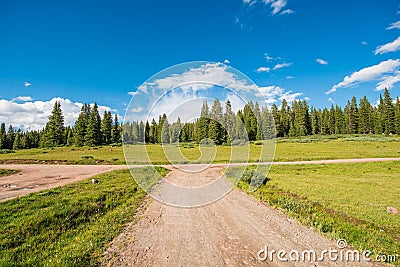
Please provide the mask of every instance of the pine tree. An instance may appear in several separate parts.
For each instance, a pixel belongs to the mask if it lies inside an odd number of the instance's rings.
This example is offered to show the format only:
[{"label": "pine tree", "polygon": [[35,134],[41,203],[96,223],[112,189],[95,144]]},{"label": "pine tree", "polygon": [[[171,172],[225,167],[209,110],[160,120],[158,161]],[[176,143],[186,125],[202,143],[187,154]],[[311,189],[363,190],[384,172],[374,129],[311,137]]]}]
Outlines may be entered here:
[{"label": "pine tree", "polygon": [[254,115],[256,119],[256,135],[255,140],[260,140],[262,139],[261,134],[261,129],[262,125],[261,114],[260,108],[258,102],[256,102],[254,108]]},{"label": "pine tree", "polygon": [[166,114],[163,114],[162,122],[163,124],[161,130],[161,143],[166,144],[170,143],[170,126],[166,116]]},{"label": "pine tree", "polygon": [[395,109],[395,124],[396,134],[400,135],[400,101],[399,97],[396,98]]},{"label": "pine tree", "polygon": [[98,111],[98,107],[96,103],[95,103],[91,111],[87,124],[86,132],[85,137],[85,145],[90,146],[96,146],[101,144],[101,118]]},{"label": "pine tree", "polygon": [[146,129],[143,121],[140,121],[139,125],[138,138],[138,142],[142,142],[140,143],[144,142],[145,138],[145,131]]},{"label": "pine tree", "polygon": [[120,126],[118,121],[118,117],[116,113],[114,116],[114,121],[112,129],[112,143],[119,144],[121,143],[121,131]]},{"label": "pine tree", "polygon": [[0,130],[0,149],[4,149],[6,145],[6,128],[5,123],[1,123]]},{"label": "pine tree", "polygon": [[244,106],[243,113],[244,124],[246,132],[247,132],[248,138],[249,141],[253,141],[256,140],[257,134],[257,130],[258,126],[257,123],[257,119],[253,111],[254,109],[254,104],[250,101],[249,103]]},{"label": "pine tree", "polygon": [[224,126],[226,130],[228,135],[227,138],[227,142],[229,145],[231,141],[235,139],[236,139],[235,132],[235,115],[233,111],[232,112],[231,102],[228,100],[227,99],[226,106],[226,111],[224,115]]},{"label": "pine tree", "polygon": [[369,134],[373,133],[373,124],[374,126],[373,119],[373,108],[372,106],[366,97],[365,95],[360,101],[359,116],[358,128],[358,132],[364,134]]},{"label": "pine tree", "polygon": [[346,132],[346,128],[345,117],[343,112],[341,108],[337,105],[336,104],[335,111],[335,134],[342,134]]},{"label": "pine tree", "polygon": [[319,113],[315,108],[311,108],[311,128],[312,128],[311,132],[313,135],[318,134],[320,134],[319,117]]},{"label": "pine tree", "polygon": [[42,143],[44,147],[51,147],[63,145],[65,141],[64,130],[64,116],[63,116],[60,102],[56,101],[53,108],[52,113],[48,118],[48,121],[45,127]]},{"label": "pine tree", "polygon": [[209,114],[209,110],[207,102],[204,102],[202,106],[200,117],[197,122],[196,125],[196,139],[197,143],[200,143],[202,139],[208,138],[208,136],[209,128],[208,130],[210,119]]},{"label": "pine tree", "polygon": [[392,99],[387,88],[385,88],[384,93],[384,106],[383,113],[385,134],[393,134],[396,132],[395,129],[395,110]]},{"label": "pine tree", "polygon": [[[172,124],[170,128],[170,141],[171,143],[175,143],[179,141],[180,140],[180,136],[182,129],[182,124],[180,118],[178,117],[177,121]],[[184,137],[187,138],[189,137]]]},{"label": "pine tree", "polygon": [[290,108],[288,105],[286,100],[284,99],[283,98],[279,114],[279,120],[278,118],[279,124],[277,129],[277,133],[278,137],[284,137],[288,135],[289,134],[290,124]]},{"label": "pine tree", "polygon": [[68,146],[72,146],[74,141],[73,134],[73,132],[71,128],[69,127],[67,127],[68,130],[66,136],[66,145]]},{"label": "pine tree", "polygon": [[266,140],[271,139],[276,137],[276,130],[274,122],[274,118],[272,114],[268,109],[268,107],[264,107],[262,108],[261,117],[261,136],[262,140]]},{"label": "pine tree", "polygon": [[146,121],[146,123],[144,133],[145,138],[144,142],[147,143],[152,143],[151,141],[150,130],[151,128],[148,121]]},{"label": "pine tree", "polygon": [[101,125],[102,143],[105,144],[110,144],[112,141],[112,124],[113,122],[111,112],[104,111],[103,120],[101,121]]},{"label": "pine tree", "polygon": [[225,141],[225,130],[222,125],[223,121],[223,118],[222,107],[220,103],[217,99],[215,99],[212,106],[210,114],[210,120],[208,130],[208,138],[209,138],[214,141],[215,145],[220,145],[224,143]]},{"label": "pine tree", "polygon": [[158,135],[157,130],[158,132],[158,127],[156,122],[154,118],[153,117],[151,124],[149,132],[149,142],[152,143],[157,143]]},{"label": "pine tree", "polygon": [[13,144],[13,148],[11,149],[16,150],[17,150],[22,148],[21,139],[22,138],[21,135],[21,131],[19,128],[15,134],[15,139]]},{"label": "pine tree", "polygon": [[85,143],[85,139],[87,128],[89,117],[90,117],[91,109],[90,105],[86,104],[84,104],[81,109],[81,111],[76,122],[75,122],[73,138],[73,142],[75,146],[83,146]]}]

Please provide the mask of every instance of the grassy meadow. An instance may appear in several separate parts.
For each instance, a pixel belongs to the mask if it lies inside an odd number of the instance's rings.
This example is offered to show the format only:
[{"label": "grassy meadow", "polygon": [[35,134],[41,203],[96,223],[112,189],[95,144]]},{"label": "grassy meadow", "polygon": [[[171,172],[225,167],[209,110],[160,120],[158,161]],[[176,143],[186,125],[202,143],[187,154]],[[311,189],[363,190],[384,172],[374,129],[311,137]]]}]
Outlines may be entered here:
[{"label": "grassy meadow", "polygon": [[[369,135],[346,135],[342,136],[316,136],[299,138],[277,139],[274,161],[288,161],[311,160],[351,158],[382,157],[400,157],[400,138]],[[167,145],[164,152],[161,144],[139,145],[130,145],[126,147],[129,154],[129,164],[145,164],[151,162],[155,164],[168,164],[169,160],[182,163],[196,163],[207,162],[222,163],[229,162],[232,154],[232,162],[242,162],[249,158],[250,163],[259,161],[262,147],[268,151],[273,150],[273,145],[267,142],[253,142],[249,146],[236,146],[200,147],[195,144]],[[0,154],[0,163],[54,163],[77,164],[125,164],[123,147],[116,147],[104,146],[102,147],[60,147],[48,149],[40,149],[18,150],[14,153]],[[272,160],[270,156],[262,157],[262,161]]]},{"label": "grassy meadow", "polygon": [[[100,265],[103,253],[111,241],[122,231],[126,224],[133,220],[133,216],[143,201],[146,195],[136,184],[128,170],[121,170],[101,174],[95,177],[100,183],[92,184],[90,179],[62,187],[58,187],[0,203],[0,266],[96,266]],[[134,169],[135,174],[151,178],[157,174],[149,168]],[[164,177],[168,171],[160,167],[157,171]]]},{"label": "grassy meadow", "polygon": [[[360,250],[370,250],[376,255],[382,253],[393,255],[400,255],[400,216],[391,214],[386,211],[388,206],[400,208],[400,162],[381,162],[377,163],[357,163],[310,165],[272,166],[268,176],[267,182],[252,194],[256,198],[282,210],[302,223],[317,229],[326,236],[337,239],[342,238],[346,239],[349,244]],[[242,189],[247,190],[248,183],[241,181],[237,185]]]}]

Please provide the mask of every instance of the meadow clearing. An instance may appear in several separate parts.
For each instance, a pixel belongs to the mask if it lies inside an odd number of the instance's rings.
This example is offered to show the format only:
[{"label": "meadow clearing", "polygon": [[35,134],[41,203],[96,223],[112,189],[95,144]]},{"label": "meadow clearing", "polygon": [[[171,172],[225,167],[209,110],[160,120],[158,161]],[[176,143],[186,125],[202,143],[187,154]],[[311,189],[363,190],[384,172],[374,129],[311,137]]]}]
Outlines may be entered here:
[{"label": "meadow clearing", "polygon": [[[90,180],[48,190],[0,203],[0,266],[6,266],[18,263],[34,265],[40,263],[51,265],[69,265],[84,264],[90,266],[98,265],[102,260],[103,253],[112,241],[133,218],[135,212],[145,198],[145,194],[135,183],[128,171],[122,170],[102,174],[96,177],[101,183],[93,185]],[[251,195],[257,199],[283,211],[303,224],[312,227],[327,237],[336,239],[343,238],[352,246],[361,250],[370,250],[376,255],[383,253],[397,256],[400,252],[400,215],[389,214],[385,209],[390,206],[400,209],[400,162],[394,162],[354,163],[308,165],[273,165],[267,176],[266,182]],[[400,143],[397,137],[365,136],[341,136],[336,138],[306,138],[278,140],[275,161],[285,161],[383,157],[400,157]],[[94,164],[99,160],[116,164],[124,164],[122,147],[76,148],[62,148],[22,150],[0,155],[0,161],[12,160],[61,161],[77,164],[86,162]],[[160,145],[149,145],[148,150],[154,162],[165,163],[165,156],[161,154]],[[185,145],[181,147],[182,153],[197,160],[199,149],[194,145]],[[227,147],[217,146],[216,162],[224,162],[230,153]],[[149,168],[137,169],[137,175],[147,175],[151,181],[154,173]],[[251,149],[254,161],[262,145],[253,143]],[[241,181],[236,185],[243,190],[248,189],[248,183]],[[0,176],[10,174],[10,171],[0,170]],[[164,169],[159,169],[164,175],[168,172]],[[397,266],[400,262],[390,262]],[[252,172],[251,167],[246,173]]]},{"label": "meadow clearing", "polygon": [[[258,142],[252,142],[249,146],[224,146],[210,147],[205,146],[200,149],[198,145],[190,143],[185,143],[178,145],[166,145],[166,152],[173,149],[181,153],[185,157],[179,162],[186,163],[201,163],[213,161],[215,163],[225,163],[229,162],[232,154],[237,156],[232,157],[232,162],[255,162],[259,161],[262,147],[267,146],[268,155],[262,159],[269,160],[280,161],[291,161],[337,159],[383,157],[400,157],[400,138],[371,135],[340,135],[336,136],[315,136],[299,138],[277,139],[274,156],[272,152],[274,147],[270,141]],[[100,147],[62,147],[38,149],[17,150],[12,153],[6,153],[0,154],[0,163],[6,163],[11,161],[17,163],[47,163],[86,164],[126,164],[122,146],[102,146]],[[161,144],[150,144],[145,147],[141,145],[128,145],[130,164],[144,164],[148,163],[161,164],[170,164]],[[210,156],[201,158],[202,153]],[[209,158],[215,154],[215,158]]]}]

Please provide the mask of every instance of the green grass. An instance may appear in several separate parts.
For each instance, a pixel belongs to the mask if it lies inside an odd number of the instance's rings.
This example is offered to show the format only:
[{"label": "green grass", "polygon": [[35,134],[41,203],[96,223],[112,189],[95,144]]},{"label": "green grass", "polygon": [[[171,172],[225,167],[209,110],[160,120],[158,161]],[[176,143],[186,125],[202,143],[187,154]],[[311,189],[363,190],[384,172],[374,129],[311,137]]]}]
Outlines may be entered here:
[{"label": "green grass", "polygon": [[[0,203],[0,266],[41,266],[45,265],[52,266],[99,266],[103,253],[109,244],[123,229],[126,224],[133,220],[133,215],[144,200],[146,193],[140,189],[132,178],[128,170],[120,170],[99,175],[94,178],[99,180],[99,184],[92,184],[91,179],[69,185],[48,190]],[[135,175],[145,176],[150,178],[156,175],[155,171],[149,168],[135,169]],[[167,170],[159,168],[158,172],[165,176]]]},{"label": "green grass", "polygon": [[[362,250],[371,250],[374,254],[383,253],[393,255],[400,254],[400,216],[387,213],[385,208],[392,206],[400,209],[400,162],[384,162],[380,163],[357,163],[325,165],[311,165],[273,166],[268,176],[269,180],[253,193],[256,198],[284,211],[304,224],[315,228],[327,236],[333,238],[343,238],[356,248]],[[248,183],[241,181],[237,185],[242,189],[247,190]]]},{"label": "green grass", "polygon": [[[277,140],[274,161],[320,160],[325,159],[355,158],[378,157],[400,157],[400,137],[393,137],[366,135],[336,135],[332,136],[315,136],[286,139],[282,138]],[[250,162],[257,162],[260,158],[260,154],[263,147],[270,151],[274,147],[270,145],[260,145],[260,141],[250,145],[249,152],[247,146],[238,146],[200,147],[194,144],[168,145],[163,153],[163,147],[159,144],[148,145],[145,147],[141,145],[132,145],[125,147],[129,154],[130,164],[145,164],[151,162],[157,164],[168,164],[169,160],[178,163],[193,163],[208,162],[212,160],[216,163],[228,163],[233,153],[232,162],[244,162],[248,157]],[[122,147],[103,146],[94,148],[84,147],[60,147],[52,149],[40,149],[18,150],[14,153],[0,154],[0,163],[54,163],[77,164],[125,164],[125,159]],[[268,157],[263,157],[262,161],[272,160]]]},{"label": "green grass", "polygon": [[2,169],[1,169],[0,170],[0,177],[5,176],[11,175],[19,172],[19,170]]}]

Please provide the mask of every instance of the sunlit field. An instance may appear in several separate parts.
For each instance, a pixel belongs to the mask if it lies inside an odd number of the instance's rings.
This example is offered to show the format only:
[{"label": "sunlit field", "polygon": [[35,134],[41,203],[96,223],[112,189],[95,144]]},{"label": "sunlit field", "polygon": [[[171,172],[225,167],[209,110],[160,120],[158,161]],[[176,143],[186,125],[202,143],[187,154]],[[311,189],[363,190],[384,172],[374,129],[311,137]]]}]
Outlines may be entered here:
[{"label": "sunlit field", "polygon": [[[269,142],[253,142],[248,146],[204,146],[200,147],[196,144],[190,143],[163,146],[159,144],[139,145],[129,145],[125,147],[130,164],[167,164],[171,161],[182,163],[197,163],[212,162],[216,163],[237,162],[254,162],[271,160],[274,155],[274,161],[288,161],[334,159],[378,157],[400,157],[400,137],[392,137],[360,135],[361,136],[317,136],[292,139],[277,139],[275,155],[273,154],[274,145]],[[125,158],[122,147],[101,146],[103,147],[59,147],[51,149],[40,149],[18,150],[11,153],[0,154],[0,161],[4,163],[12,162],[21,163],[55,163],[78,164],[125,164]],[[260,157],[261,149],[265,151],[264,155]]]}]

